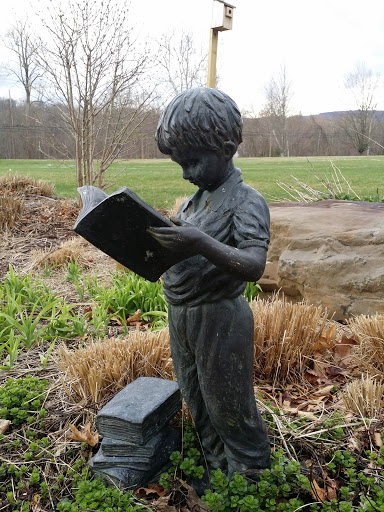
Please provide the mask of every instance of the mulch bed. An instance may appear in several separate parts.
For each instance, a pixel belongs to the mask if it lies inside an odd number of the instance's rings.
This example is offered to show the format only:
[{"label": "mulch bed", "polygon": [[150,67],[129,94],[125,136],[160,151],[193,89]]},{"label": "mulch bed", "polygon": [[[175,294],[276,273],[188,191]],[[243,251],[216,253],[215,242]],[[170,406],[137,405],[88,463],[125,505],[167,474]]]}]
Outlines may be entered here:
[{"label": "mulch bed", "polygon": [[74,223],[80,210],[80,206],[77,201],[60,198],[55,198],[32,195],[24,195],[23,201],[22,215],[11,229],[0,234],[0,279],[3,279],[11,264],[15,270],[21,270],[27,266],[31,259],[32,251],[39,249],[44,250],[50,250],[58,247],[68,239],[78,236],[72,229]]}]

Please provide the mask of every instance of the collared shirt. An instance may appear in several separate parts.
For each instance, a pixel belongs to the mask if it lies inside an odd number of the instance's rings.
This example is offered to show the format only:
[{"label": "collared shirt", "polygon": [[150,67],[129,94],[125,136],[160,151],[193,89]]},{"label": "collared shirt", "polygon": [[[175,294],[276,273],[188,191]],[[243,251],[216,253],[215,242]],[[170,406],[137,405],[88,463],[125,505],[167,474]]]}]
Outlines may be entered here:
[{"label": "collared shirt", "polygon": [[[253,246],[259,246],[268,249],[270,216],[268,206],[261,194],[243,182],[240,169],[235,169],[225,183],[212,192],[199,190],[181,205],[177,217],[197,227],[202,231],[224,244],[241,249]],[[165,273],[163,286],[166,299],[171,305],[194,305],[236,297],[244,291],[246,283],[221,270],[201,255],[196,255],[174,265]]]}]

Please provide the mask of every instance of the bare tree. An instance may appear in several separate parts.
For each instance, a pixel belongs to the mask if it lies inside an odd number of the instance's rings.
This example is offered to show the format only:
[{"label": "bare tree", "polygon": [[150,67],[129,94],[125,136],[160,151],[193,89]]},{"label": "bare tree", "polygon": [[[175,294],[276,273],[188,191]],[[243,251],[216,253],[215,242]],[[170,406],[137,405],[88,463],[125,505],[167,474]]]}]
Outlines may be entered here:
[{"label": "bare tree", "polygon": [[16,60],[10,62],[4,66],[8,73],[14,75],[16,79],[23,87],[25,91],[25,100],[28,111],[30,106],[32,92],[41,77],[42,73],[38,58],[40,45],[39,40],[27,21],[17,21],[13,27],[6,33],[3,39],[3,44],[8,50],[14,54]]},{"label": "bare tree", "polygon": [[146,48],[139,49],[128,23],[128,8],[109,0],[100,3],[96,0],[71,0],[66,3],[53,8],[43,23],[50,36],[49,41],[44,43],[41,62],[44,68],[46,78],[50,83],[50,97],[55,100],[67,128],[74,139],[77,182],[78,186],[89,184],[96,184],[100,187],[105,187],[105,173],[114,160],[119,157],[135,135],[145,116],[145,109],[150,97],[141,86],[141,81],[147,67],[149,56]]},{"label": "bare tree", "polygon": [[192,33],[184,30],[179,35],[175,30],[169,33],[163,35],[159,43],[159,53],[157,58],[157,62],[161,70],[160,80],[165,87],[165,93],[166,99],[188,89],[205,85],[207,77],[207,68],[208,52],[201,47],[196,47]]},{"label": "bare tree", "polygon": [[377,107],[376,95],[380,79],[380,75],[373,72],[364,62],[356,63],[355,70],[347,74],[345,78],[345,87],[351,92],[355,107],[341,116],[340,125],[352,144],[359,154],[363,154],[365,151],[368,156],[370,149],[371,135],[376,123],[376,105]]},{"label": "bare tree", "polygon": [[285,66],[282,66],[277,76],[271,78],[264,88],[266,99],[266,103],[259,116],[266,118],[269,134],[269,155],[272,156],[273,146],[276,145],[280,156],[289,156],[289,146],[287,122],[290,111],[290,101],[292,97],[292,89]]},{"label": "bare tree", "polygon": [[24,123],[26,127],[24,134],[24,141],[29,159],[31,156],[30,128],[31,122],[31,101],[33,90],[37,92],[42,73],[38,58],[40,49],[39,40],[27,20],[22,21],[17,21],[13,27],[7,32],[2,40],[4,45],[15,58],[2,66],[8,76],[13,75],[17,82],[23,86],[25,92],[24,115]]}]

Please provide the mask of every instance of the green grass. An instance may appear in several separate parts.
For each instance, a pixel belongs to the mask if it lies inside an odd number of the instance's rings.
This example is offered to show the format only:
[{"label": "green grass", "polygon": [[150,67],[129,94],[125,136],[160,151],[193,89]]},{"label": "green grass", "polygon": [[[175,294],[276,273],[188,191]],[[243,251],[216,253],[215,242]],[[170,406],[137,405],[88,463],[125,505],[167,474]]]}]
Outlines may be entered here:
[{"label": "green grass", "polygon": [[[330,179],[332,171],[330,160],[338,167],[357,193],[361,196],[376,196],[378,188],[380,196],[384,196],[384,156],[364,157],[312,157],[308,160],[304,157],[280,158],[235,158],[235,165],[242,169],[245,182],[249,184],[261,192],[268,202],[287,197],[286,193],[277,186],[276,182],[293,183],[292,175],[306,183],[319,186],[313,172],[322,177],[326,174]],[[122,186],[128,186],[152,206],[167,208],[173,205],[174,199],[179,196],[193,194],[195,187],[182,179],[180,166],[167,159],[141,160],[119,161],[113,164],[109,173],[109,177],[124,169],[124,171],[107,191],[111,192]],[[46,160],[0,160],[0,176],[10,172],[45,180],[55,184],[57,195],[64,197],[76,197],[75,167],[73,162]]]}]

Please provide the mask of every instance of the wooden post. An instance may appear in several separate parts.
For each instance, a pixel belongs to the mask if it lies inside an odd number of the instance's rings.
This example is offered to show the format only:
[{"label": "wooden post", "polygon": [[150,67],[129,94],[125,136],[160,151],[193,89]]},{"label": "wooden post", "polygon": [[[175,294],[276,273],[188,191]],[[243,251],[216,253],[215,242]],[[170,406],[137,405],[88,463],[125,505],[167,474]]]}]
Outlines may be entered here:
[{"label": "wooden post", "polygon": [[210,30],[209,52],[208,59],[208,68],[207,87],[215,88],[216,84],[216,66],[217,58],[218,36],[218,30],[212,27]]}]

